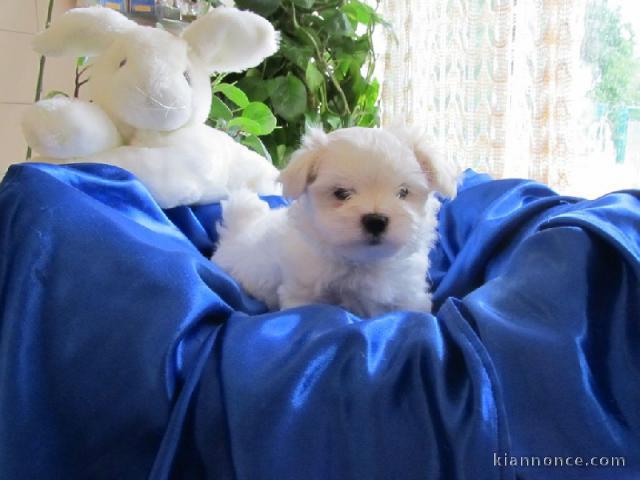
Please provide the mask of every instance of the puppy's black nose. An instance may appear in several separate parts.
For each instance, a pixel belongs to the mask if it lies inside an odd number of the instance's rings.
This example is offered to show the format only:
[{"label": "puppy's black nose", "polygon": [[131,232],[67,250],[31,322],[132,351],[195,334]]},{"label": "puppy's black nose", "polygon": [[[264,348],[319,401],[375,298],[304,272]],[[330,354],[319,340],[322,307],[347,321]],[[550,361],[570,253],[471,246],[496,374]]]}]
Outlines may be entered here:
[{"label": "puppy's black nose", "polygon": [[374,213],[369,214],[362,215],[361,222],[365,231],[375,236],[381,235],[386,229],[389,222],[389,218],[385,215]]}]

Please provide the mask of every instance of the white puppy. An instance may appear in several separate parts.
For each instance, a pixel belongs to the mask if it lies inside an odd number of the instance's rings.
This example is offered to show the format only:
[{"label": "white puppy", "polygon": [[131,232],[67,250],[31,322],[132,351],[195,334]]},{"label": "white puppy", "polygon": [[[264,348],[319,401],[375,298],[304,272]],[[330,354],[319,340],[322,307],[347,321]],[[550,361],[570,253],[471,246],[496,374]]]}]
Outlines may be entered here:
[{"label": "white puppy", "polygon": [[452,198],[456,193],[457,176],[454,168],[432,153],[418,134],[405,130],[368,129],[355,127],[326,134],[320,130],[313,130],[305,136],[302,148],[296,152],[280,177],[286,197],[294,200],[290,207],[272,210],[253,193],[245,190],[234,193],[223,204],[223,224],[218,227],[220,242],[212,260],[236,279],[253,296],[266,302],[271,309],[286,308],[313,303],[337,304],[363,317],[369,317],[393,310],[430,311],[431,301],[426,277],[429,265],[428,254],[436,239],[438,201],[433,194],[437,191]]}]

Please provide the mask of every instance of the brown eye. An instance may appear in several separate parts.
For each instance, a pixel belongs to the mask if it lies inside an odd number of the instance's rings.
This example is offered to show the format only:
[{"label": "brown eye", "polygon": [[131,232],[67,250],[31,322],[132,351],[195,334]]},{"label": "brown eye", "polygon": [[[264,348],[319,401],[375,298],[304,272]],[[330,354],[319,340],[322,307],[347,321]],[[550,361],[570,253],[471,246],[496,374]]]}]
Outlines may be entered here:
[{"label": "brown eye", "polygon": [[121,68],[125,66],[127,62],[127,59],[125,58],[120,62],[119,67],[120,68]]},{"label": "brown eye", "polygon": [[401,199],[405,199],[408,195],[409,193],[409,189],[406,187],[402,187],[398,192],[397,196]]},{"label": "brown eye", "polygon": [[334,190],[333,194],[336,199],[343,201],[348,200],[352,195],[351,191],[344,188],[338,188]]}]

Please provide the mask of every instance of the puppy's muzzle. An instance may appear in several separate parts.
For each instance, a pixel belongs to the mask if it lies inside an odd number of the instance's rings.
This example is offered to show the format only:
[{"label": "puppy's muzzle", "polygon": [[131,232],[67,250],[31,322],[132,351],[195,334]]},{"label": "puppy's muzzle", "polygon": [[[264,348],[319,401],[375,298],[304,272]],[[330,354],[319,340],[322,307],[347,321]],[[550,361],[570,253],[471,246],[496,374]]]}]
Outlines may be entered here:
[{"label": "puppy's muzzle", "polygon": [[366,214],[361,217],[361,223],[366,233],[370,234],[374,237],[380,237],[386,230],[389,222],[389,218],[385,215],[380,214],[376,213],[369,213],[371,214]]}]

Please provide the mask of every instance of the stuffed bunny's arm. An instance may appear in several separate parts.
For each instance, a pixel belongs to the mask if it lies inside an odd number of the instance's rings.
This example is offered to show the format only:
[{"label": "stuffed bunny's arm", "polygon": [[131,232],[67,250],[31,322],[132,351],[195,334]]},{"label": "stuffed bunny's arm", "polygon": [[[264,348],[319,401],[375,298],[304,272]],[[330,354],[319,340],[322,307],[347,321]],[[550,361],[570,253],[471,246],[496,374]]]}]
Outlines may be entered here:
[{"label": "stuffed bunny's arm", "polygon": [[114,148],[122,144],[122,139],[116,127],[104,111],[95,104],[62,96],[58,96],[53,98],[40,101],[27,109],[22,121],[23,132],[29,146],[36,152],[43,156],[62,160],[91,155]]}]

